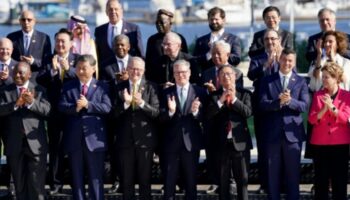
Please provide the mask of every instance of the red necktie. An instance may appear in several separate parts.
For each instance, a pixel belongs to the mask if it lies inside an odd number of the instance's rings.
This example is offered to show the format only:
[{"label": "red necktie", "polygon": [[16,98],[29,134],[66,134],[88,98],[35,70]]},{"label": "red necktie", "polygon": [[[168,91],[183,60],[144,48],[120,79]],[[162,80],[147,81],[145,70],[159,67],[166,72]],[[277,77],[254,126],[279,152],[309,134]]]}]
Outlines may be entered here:
[{"label": "red necktie", "polygon": [[19,87],[20,94],[24,93],[26,89],[25,87]]},{"label": "red necktie", "polygon": [[86,96],[88,89],[87,85],[85,84],[83,84],[82,87],[82,95],[85,96]]},{"label": "red necktie", "polygon": [[226,98],[225,102],[226,106],[228,106],[229,107],[232,103],[233,98],[232,97],[229,93],[227,96],[226,94]]}]

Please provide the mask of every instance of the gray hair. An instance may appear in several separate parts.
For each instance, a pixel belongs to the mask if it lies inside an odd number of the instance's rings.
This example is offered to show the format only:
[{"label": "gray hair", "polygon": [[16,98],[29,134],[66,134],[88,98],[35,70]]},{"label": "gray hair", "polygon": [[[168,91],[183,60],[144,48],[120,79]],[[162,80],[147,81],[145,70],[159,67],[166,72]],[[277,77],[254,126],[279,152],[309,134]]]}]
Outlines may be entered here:
[{"label": "gray hair", "polygon": [[172,41],[176,42],[177,44],[181,44],[182,42],[180,37],[177,33],[171,32],[167,32],[169,33],[165,34],[165,36],[163,40],[163,41],[168,38],[169,39]]},{"label": "gray hair", "polygon": [[142,65],[142,67],[145,71],[145,62],[141,57],[135,56],[134,57],[130,57],[128,61],[127,67],[128,67],[130,66],[132,62],[136,62],[140,64],[141,67]]},{"label": "gray hair", "polygon": [[187,61],[183,59],[179,59],[181,60],[177,60],[173,65],[173,69],[174,71],[176,67],[179,66],[184,66],[188,68],[189,70],[190,68],[190,63]]},{"label": "gray hair", "polygon": [[332,9],[328,8],[323,8],[321,9],[320,9],[317,16],[318,16],[318,18],[323,14],[327,12],[334,16],[335,18],[336,16],[336,14]]},{"label": "gray hair", "polygon": [[222,47],[223,50],[224,48],[225,52],[230,53],[231,51],[231,45],[223,40],[217,40],[219,41],[215,41],[212,46],[211,49],[211,53],[215,47]]}]

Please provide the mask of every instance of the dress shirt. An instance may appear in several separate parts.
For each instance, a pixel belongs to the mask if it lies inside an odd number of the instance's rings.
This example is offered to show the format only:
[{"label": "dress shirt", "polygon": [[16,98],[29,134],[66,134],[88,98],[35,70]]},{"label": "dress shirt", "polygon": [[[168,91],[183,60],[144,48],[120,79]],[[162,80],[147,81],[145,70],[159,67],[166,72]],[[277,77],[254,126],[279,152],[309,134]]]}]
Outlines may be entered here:
[{"label": "dress shirt", "polygon": [[[27,90],[29,85],[29,81],[26,82],[21,86],[16,85],[17,91],[18,96],[20,96],[21,92],[21,88],[25,88],[23,89]],[[25,105],[29,110],[31,106],[32,106],[34,102],[33,100],[32,104],[28,105],[28,104]],[[14,108],[14,110],[17,110],[19,107],[15,105]]]},{"label": "dress shirt", "polygon": [[[225,30],[223,27],[222,29],[217,32],[217,34],[215,34],[211,33],[209,45],[210,43],[211,47],[213,43],[221,39],[222,36]],[[210,60],[211,58],[211,51],[208,51],[206,55],[207,60]]]},{"label": "dress shirt", "polygon": [[11,63],[11,59],[8,59],[8,60],[4,62],[0,61],[0,71],[3,71],[5,66],[7,66],[7,68],[10,64]]},{"label": "dress shirt", "polygon": [[[222,107],[224,104],[220,102],[222,101],[218,100],[217,99],[217,104],[219,108],[223,108]],[[232,137],[232,131],[233,130],[229,131],[228,136],[227,134],[227,139],[231,139]],[[232,102],[231,103],[232,105],[236,102],[237,98],[236,96],[232,98]],[[223,89],[224,93],[226,90],[224,87]]]},{"label": "dress shirt", "polygon": [[110,46],[112,49],[113,43],[112,39],[111,39],[113,35],[112,36],[113,32],[113,28],[116,27],[117,29],[117,34],[114,36],[120,35],[122,32],[123,21],[122,20],[118,20],[120,21],[115,24],[113,24],[109,23],[108,28],[107,36],[108,44],[112,45]]},{"label": "dress shirt", "polygon": [[292,72],[287,73],[289,74],[284,74],[279,71],[279,74],[282,87],[283,87],[284,76],[286,79],[286,84],[285,88],[289,87],[288,86],[289,81],[292,75]]},{"label": "dress shirt", "polygon": [[126,70],[129,58],[129,57],[128,53],[124,58],[120,58],[116,56],[116,58],[119,70],[121,72]]}]

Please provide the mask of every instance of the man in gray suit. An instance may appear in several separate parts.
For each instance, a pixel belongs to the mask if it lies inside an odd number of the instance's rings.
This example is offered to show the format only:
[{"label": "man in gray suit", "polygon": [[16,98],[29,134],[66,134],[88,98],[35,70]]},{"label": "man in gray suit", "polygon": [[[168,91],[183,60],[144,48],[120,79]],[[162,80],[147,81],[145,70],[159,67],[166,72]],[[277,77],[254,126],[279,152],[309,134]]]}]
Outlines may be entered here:
[{"label": "man in gray suit", "polygon": [[3,129],[7,130],[4,134],[3,140],[5,153],[8,162],[11,169],[16,191],[16,196],[18,200],[41,200],[45,199],[45,183],[46,161],[48,147],[47,143],[44,118],[47,117],[50,111],[50,104],[46,99],[44,89],[35,85],[29,81],[31,74],[30,65],[26,62],[20,62],[14,67],[13,74],[13,79],[14,83],[6,86],[0,95],[0,116],[4,118],[4,124]]}]

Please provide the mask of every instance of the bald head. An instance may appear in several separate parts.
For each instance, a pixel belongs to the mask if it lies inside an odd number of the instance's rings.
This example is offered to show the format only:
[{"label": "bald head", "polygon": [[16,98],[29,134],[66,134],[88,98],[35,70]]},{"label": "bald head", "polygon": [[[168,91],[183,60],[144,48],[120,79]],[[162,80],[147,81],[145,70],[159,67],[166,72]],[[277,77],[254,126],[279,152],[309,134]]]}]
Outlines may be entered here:
[{"label": "bald head", "polygon": [[7,38],[0,38],[0,60],[1,62],[5,62],[9,60],[10,58],[11,60],[12,51],[13,53],[13,45],[11,41]]},{"label": "bald head", "polygon": [[34,26],[36,22],[35,16],[33,12],[29,10],[25,10],[21,13],[19,21],[21,25],[23,31],[27,33],[31,32],[34,28]]}]

